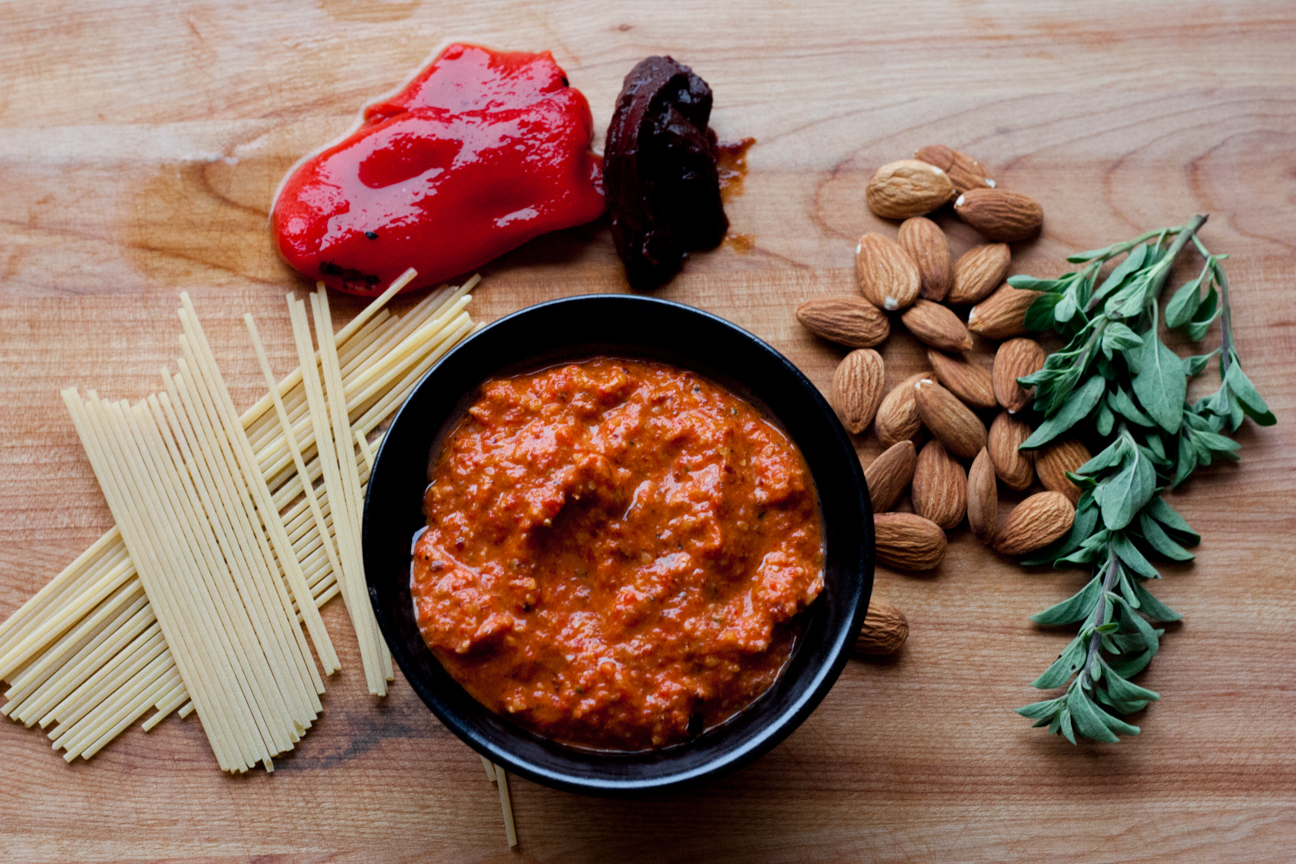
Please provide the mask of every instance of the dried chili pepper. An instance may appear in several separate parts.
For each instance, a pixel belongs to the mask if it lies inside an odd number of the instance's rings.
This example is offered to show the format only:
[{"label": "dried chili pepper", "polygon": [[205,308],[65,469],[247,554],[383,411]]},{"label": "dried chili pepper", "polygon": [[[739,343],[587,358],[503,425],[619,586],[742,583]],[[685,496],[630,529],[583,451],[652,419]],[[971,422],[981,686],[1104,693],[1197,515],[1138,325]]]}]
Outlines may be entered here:
[{"label": "dried chili pepper", "polygon": [[708,127],[713,95],[705,81],[670,57],[648,57],[626,76],[607,135],[605,150],[605,182],[610,209],[613,239],[632,287],[649,290],[668,282],[681,268],[689,251],[715,247],[724,239],[728,226],[721,199],[715,135]]}]

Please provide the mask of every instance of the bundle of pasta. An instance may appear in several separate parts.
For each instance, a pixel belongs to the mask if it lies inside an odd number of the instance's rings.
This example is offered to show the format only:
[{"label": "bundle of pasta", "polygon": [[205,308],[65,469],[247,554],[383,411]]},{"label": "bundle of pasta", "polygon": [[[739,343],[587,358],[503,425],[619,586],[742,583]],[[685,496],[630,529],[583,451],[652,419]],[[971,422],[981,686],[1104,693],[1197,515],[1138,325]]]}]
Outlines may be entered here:
[{"label": "bundle of pasta", "polygon": [[324,686],[307,644],[307,634],[326,677],[340,666],[318,608],[341,593],[354,624],[370,693],[384,695],[393,670],[368,602],[359,548],[360,509],[378,428],[429,368],[474,328],[466,309],[476,280],[434,292],[402,317],[391,314],[385,304],[415,276],[411,270],[335,335],[323,290],[312,296],[319,351],[313,347],[304,303],[288,296],[300,367],[276,383],[251,315],[244,316],[270,392],[238,417],[189,297],[181,294],[182,354],[176,375],[163,371],[164,390],[133,405],[65,391],[63,396],[118,524],[0,626],[0,678],[10,684],[0,712],[29,726],[39,723],[67,759],[88,758],[152,708],[145,731],[173,712],[197,712],[222,769],[241,772],[259,762],[272,771],[272,757],[292,747],[318,715]]}]

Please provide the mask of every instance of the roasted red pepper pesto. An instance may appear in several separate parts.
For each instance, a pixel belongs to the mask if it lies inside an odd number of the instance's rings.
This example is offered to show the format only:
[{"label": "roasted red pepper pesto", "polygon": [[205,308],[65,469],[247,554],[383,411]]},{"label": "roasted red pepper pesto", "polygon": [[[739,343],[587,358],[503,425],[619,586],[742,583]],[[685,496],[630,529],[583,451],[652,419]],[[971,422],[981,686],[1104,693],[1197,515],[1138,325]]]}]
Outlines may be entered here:
[{"label": "roasted red pepper pesto", "polygon": [[448,671],[481,703],[545,737],[586,747],[630,751],[676,744],[731,717],[771,687],[790,654],[795,636],[794,616],[816,598],[824,586],[821,522],[807,466],[793,443],[747,402],[692,372],[649,361],[601,358],[488,382],[433,462],[425,503],[428,527],[415,541],[411,583],[422,636]]},{"label": "roasted red pepper pesto", "polygon": [[592,221],[604,212],[601,159],[591,151],[592,117],[586,98],[572,86],[549,53],[502,53],[471,45],[452,44],[396,95],[365,107],[360,127],[350,136],[303,161],[284,181],[272,206],[271,222],[281,256],[295,269],[334,288],[360,294],[378,293],[410,266],[419,272],[411,288],[431,285],[473,269],[543,233]]}]

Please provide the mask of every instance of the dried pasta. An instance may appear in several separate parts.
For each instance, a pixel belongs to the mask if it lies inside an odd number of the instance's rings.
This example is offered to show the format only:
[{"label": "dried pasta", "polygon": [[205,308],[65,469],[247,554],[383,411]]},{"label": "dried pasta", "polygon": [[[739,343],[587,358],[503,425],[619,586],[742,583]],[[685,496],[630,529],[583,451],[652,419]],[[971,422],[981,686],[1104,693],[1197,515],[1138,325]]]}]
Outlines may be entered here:
[{"label": "dried pasta", "polygon": [[[276,381],[253,321],[247,317],[252,346],[267,382],[267,394],[238,416],[191,300],[181,295],[180,352],[175,374],[164,370],[162,390],[133,404],[65,391],[63,396],[117,524],[0,625],[0,679],[8,684],[0,713],[28,726],[40,725],[67,760],[90,758],[138,719],[148,732],[169,716],[197,713],[221,768],[241,772],[259,763],[272,771],[274,757],[296,745],[321,711],[324,679],[341,665],[318,608],[339,593],[348,601],[371,691],[384,694],[393,669],[367,599],[359,550],[360,508],[380,426],[430,367],[475,327],[465,308],[478,278],[433,292],[400,317],[385,306],[414,275],[411,270],[335,334],[324,296],[313,297],[319,351],[312,346],[307,322],[297,370]],[[295,328],[306,322],[304,303],[290,299]]]}]

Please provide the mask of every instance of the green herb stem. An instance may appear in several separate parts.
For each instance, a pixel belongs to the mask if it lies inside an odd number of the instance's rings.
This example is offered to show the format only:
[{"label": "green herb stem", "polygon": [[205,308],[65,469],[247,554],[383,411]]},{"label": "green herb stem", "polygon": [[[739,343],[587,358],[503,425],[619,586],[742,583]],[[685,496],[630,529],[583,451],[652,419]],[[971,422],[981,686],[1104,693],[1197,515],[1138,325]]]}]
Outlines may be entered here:
[{"label": "green herb stem", "polygon": [[1182,250],[1196,235],[1198,231],[1208,220],[1210,214],[1199,214],[1189,223],[1181,228],[1174,241],[1163,258],[1153,265],[1155,275],[1150,278],[1144,301],[1145,310],[1156,300],[1173,266],[1174,262]]},{"label": "green herb stem", "polygon": [[[1083,278],[1092,275],[1092,271],[1097,271],[1108,261],[1132,250],[1143,243],[1154,238],[1162,238],[1173,235],[1177,237],[1175,245],[1171,247],[1168,257],[1172,262],[1187,241],[1184,237],[1193,237],[1208,218],[1208,214],[1198,216],[1188,224],[1145,232],[1134,239],[1107,247],[1099,256],[1088,262],[1078,275]],[[1106,298],[1096,295],[1090,298],[1085,308],[1086,313],[1090,312]]]},{"label": "green herb stem", "polygon": [[[1105,598],[1114,590],[1121,572],[1118,557],[1113,543],[1108,542],[1107,547],[1107,554],[1104,577],[1099,598],[1089,622],[1090,626],[1097,628],[1103,624],[1106,614],[1107,602]],[[1103,634],[1095,629],[1090,638],[1087,650],[1085,663],[1077,679],[1077,686],[1087,687],[1091,679],[1091,670],[1100,656]]]},{"label": "green herb stem", "polygon": [[1193,240],[1198,250],[1206,260],[1212,262],[1212,274],[1219,288],[1221,301],[1221,374],[1227,374],[1228,368],[1231,362],[1230,354],[1233,349],[1231,310],[1228,280],[1222,265],[1215,261],[1200,237],[1194,235]]},{"label": "green herb stem", "polygon": [[[1043,368],[1018,382],[1036,388],[1034,431],[1021,448],[1031,449],[1070,437],[1091,443],[1092,458],[1069,475],[1081,490],[1071,532],[1024,564],[1092,567],[1092,578],[1078,593],[1031,618],[1042,627],[1079,627],[1079,633],[1033,685],[1042,690],[1065,687],[1064,694],[1016,709],[1024,716],[1075,743],[1076,735],[1111,743],[1140,730],[1115,715],[1136,713],[1160,695],[1129,680],[1143,671],[1157,653],[1163,630],[1152,625],[1181,618],[1149,592],[1147,581],[1161,578],[1151,558],[1188,562],[1200,537],[1160,494],[1186,480],[1196,469],[1220,458],[1237,459],[1238,443],[1227,436],[1249,416],[1258,425],[1272,425],[1276,419],[1242,369],[1236,349],[1228,284],[1221,262],[1228,256],[1211,254],[1198,234],[1208,217],[1201,214],[1182,226],[1146,232],[1133,240],[1069,257],[1085,266],[1051,281],[1015,275],[1009,283],[1041,292],[1026,313],[1031,328],[1056,331],[1068,339],[1066,347],[1048,357]],[[1181,358],[1161,340],[1159,296],[1178,256],[1191,241],[1207,261],[1200,274],[1178,289],[1165,307],[1166,324],[1201,342],[1215,318],[1221,318],[1220,387],[1214,394],[1187,404],[1187,380],[1203,371],[1214,352]],[[1095,289],[1104,264],[1122,253],[1129,256]]]}]

